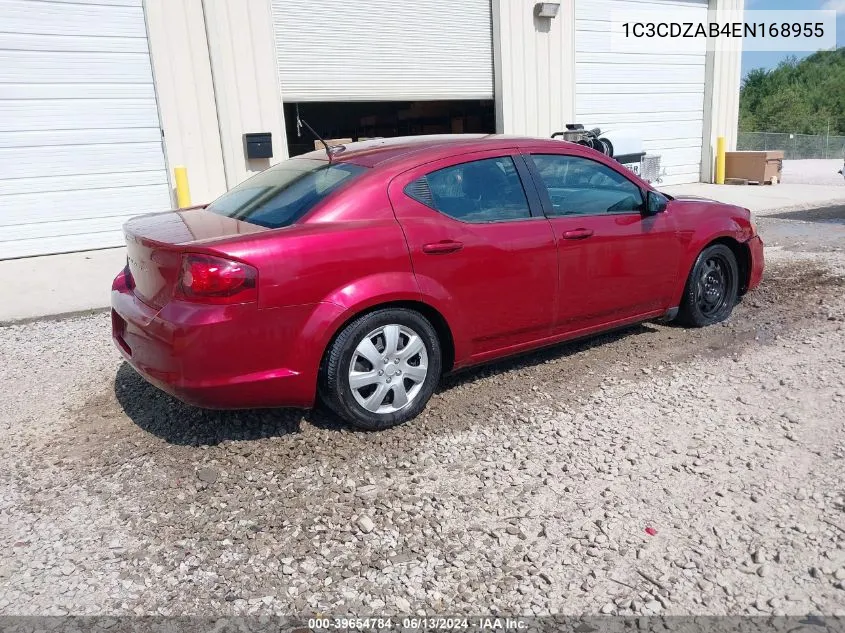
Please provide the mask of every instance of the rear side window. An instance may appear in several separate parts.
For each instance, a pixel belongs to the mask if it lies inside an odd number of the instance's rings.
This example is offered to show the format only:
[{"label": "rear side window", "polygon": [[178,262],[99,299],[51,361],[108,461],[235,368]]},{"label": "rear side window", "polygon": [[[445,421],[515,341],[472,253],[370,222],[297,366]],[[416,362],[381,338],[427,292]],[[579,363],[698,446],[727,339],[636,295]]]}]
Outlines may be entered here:
[{"label": "rear side window", "polygon": [[331,193],[351,182],[368,168],[346,163],[330,163],[320,160],[294,158],[282,162],[260,173],[232,189],[209,205],[206,210],[228,217],[270,228],[279,228],[288,226],[298,220]]},{"label": "rear side window", "polygon": [[470,223],[479,223],[526,219],[530,217],[529,205],[521,180],[511,157],[507,156],[463,163],[433,172],[409,184],[405,189],[406,194],[418,201],[454,219]]},{"label": "rear side window", "polygon": [[598,162],[581,157],[560,155],[531,155],[549,195],[555,215],[591,215],[611,213],[627,213],[640,212],[643,207],[643,196],[638,186],[616,171]]}]

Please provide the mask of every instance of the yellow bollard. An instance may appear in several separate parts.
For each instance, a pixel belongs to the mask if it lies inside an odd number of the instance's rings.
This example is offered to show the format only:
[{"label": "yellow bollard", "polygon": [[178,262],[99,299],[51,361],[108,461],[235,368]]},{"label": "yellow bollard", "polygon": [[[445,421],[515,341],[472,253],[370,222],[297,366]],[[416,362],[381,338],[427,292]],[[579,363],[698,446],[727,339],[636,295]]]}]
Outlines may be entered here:
[{"label": "yellow bollard", "polygon": [[726,145],[726,140],[724,136],[718,136],[716,144],[716,158],[715,179],[715,183],[721,185],[725,184]]},{"label": "yellow bollard", "polygon": [[174,176],[176,188],[177,208],[186,208],[191,206],[191,199],[186,166],[178,166],[174,168]]}]

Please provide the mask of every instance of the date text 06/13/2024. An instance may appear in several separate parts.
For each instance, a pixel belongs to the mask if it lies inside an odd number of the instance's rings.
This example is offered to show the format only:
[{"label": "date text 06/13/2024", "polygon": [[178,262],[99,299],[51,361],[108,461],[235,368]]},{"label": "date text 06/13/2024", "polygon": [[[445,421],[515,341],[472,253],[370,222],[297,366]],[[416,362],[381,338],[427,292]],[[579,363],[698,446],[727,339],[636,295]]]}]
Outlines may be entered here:
[{"label": "date text 06/13/2024", "polygon": [[528,623],[526,619],[515,617],[456,617],[411,616],[402,618],[394,617],[343,617],[339,618],[327,617],[308,618],[307,627],[313,631],[373,631],[377,630],[418,631],[458,631],[469,633],[476,631],[523,631],[528,629]]}]

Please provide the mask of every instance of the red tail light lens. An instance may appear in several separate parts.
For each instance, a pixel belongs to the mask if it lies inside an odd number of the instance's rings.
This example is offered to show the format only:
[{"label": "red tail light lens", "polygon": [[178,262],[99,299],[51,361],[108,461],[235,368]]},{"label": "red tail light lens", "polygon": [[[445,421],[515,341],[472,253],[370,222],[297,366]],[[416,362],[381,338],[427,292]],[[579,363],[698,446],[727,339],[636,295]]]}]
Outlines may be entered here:
[{"label": "red tail light lens", "polygon": [[179,286],[183,298],[195,302],[224,304],[245,303],[257,300],[257,269],[244,263],[208,255],[188,254],[183,256],[181,275]]},{"label": "red tail light lens", "polygon": [[112,290],[125,291],[123,290],[133,291],[135,286],[133,277],[129,267],[128,260],[127,263],[121,271],[114,279],[112,283]]},{"label": "red tail light lens", "polygon": [[130,290],[134,290],[135,284],[129,265],[128,257],[127,262],[123,271],[126,287]]}]

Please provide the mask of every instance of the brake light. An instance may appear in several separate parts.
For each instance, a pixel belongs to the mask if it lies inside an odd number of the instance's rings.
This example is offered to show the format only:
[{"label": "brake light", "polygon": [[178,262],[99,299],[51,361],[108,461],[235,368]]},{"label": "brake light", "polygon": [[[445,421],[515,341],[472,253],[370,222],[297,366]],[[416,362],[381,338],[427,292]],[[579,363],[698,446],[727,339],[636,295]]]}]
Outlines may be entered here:
[{"label": "brake light", "polygon": [[243,263],[215,256],[195,254],[185,254],[183,258],[179,286],[181,296],[186,300],[206,303],[229,304],[253,302],[257,300],[257,270],[253,267]]},{"label": "brake light", "polygon": [[127,290],[134,290],[135,284],[131,271],[128,258],[127,257],[127,262],[123,271],[124,279]]}]

